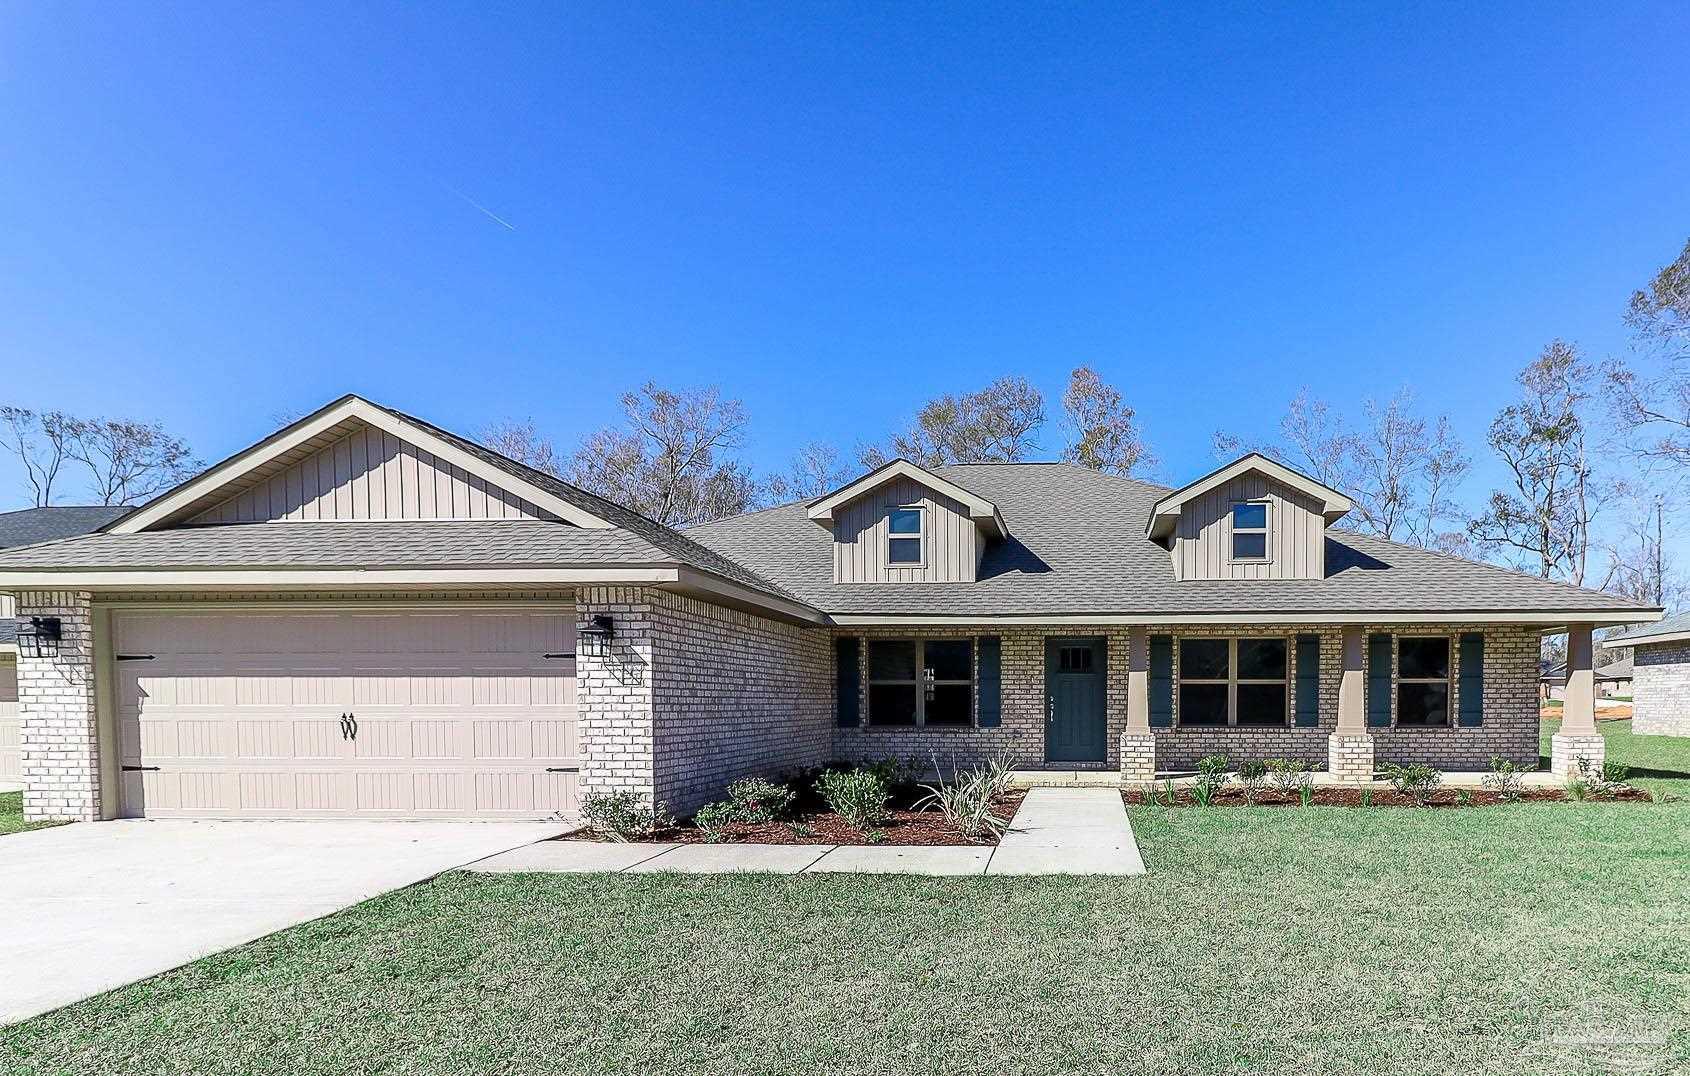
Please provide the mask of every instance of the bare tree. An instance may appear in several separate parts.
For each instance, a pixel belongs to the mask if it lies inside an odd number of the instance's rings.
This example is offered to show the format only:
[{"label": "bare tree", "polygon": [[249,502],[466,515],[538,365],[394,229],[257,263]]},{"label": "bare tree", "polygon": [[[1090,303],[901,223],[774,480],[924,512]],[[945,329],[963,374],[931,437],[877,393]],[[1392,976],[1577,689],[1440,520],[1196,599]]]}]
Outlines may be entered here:
[{"label": "bare tree", "polygon": [[167,433],[161,425],[128,420],[74,419],[67,427],[64,451],[67,458],[82,464],[88,473],[91,492],[104,505],[123,505],[141,502],[176,485],[198,470],[200,465],[184,441]]},{"label": "bare tree", "polygon": [[1280,424],[1280,441],[1253,446],[1240,438],[1217,432],[1214,442],[1218,456],[1229,459],[1253,450],[1283,463],[1350,497],[1356,508],[1350,527],[1389,540],[1448,550],[1458,546],[1461,538],[1446,527],[1460,516],[1454,509],[1453,493],[1470,466],[1446,416],[1440,416],[1429,430],[1427,420],[1415,412],[1413,394],[1404,389],[1382,404],[1370,399],[1362,402],[1363,425],[1353,430],[1331,403],[1312,397],[1306,387],[1292,400]]},{"label": "bare tree", "polygon": [[521,421],[507,419],[491,424],[482,431],[480,438],[482,444],[509,458],[541,472],[560,478],[564,476],[567,463],[557,452],[551,440],[539,433],[532,418]]},{"label": "bare tree", "polygon": [[1680,354],[1690,351],[1690,239],[1684,249],[1674,261],[1661,269],[1645,288],[1635,292],[1628,305],[1627,322],[1640,336],[1656,339]]},{"label": "bare tree", "polygon": [[1482,546],[1503,552],[1547,578],[1561,577],[1582,586],[1588,566],[1593,521],[1603,500],[1587,454],[1595,373],[1570,344],[1556,339],[1519,376],[1522,398],[1504,408],[1493,422],[1486,439],[1511,472],[1511,489],[1493,491],[1484,512],[1469,523],[1469,535]]},{"label": "bare tree", "polygon": [[625,393],[621,399],[626,418],[624,427],[602,429],[585,439],[570,461],[567,478],[575,484],[665,525],[685,526],[741,512],[755,500],[756,484],[743,464],[719,457],[740,446],[747,420],[741,401],[722,398],[716,387],[671,392],[649,381],[637,391]]},{"label": "bare tree", "polygon": [[851,477],[841,463],[838,451],[831,445],[821,442],[810,442],[801,447],[786,474],[770,475],[765,484],[764,499],[767,503],[776,504],[797,500],[810,500],[832,491],[845,483]]},{"label": "bare tree", "polygon": [[1616,492],[1623,506],[1624,516],[1617,532],[1601,543],[1609,565],[1601,589],[1642,602],[1659,606],[1678,605],[1685,591],[1685,582],[1667,549],[1664,498],[1657,492],[1622,484]]},{"label": "bare tree", "polygon": [[1088,366],[1082,365],[1072,371],[1068,387],[1063,397],[1063,408],[1071,436],[1063,454],[1064,459],[1091,469],[1129,476],[1137,466],[1154,462],[1134,422],[1135,410],[1124,403],[1120,392],[1105,382]]},{"label": "bare tree", "polygon": [[1025,379],[1006,375],[978,392],[941,396],[927,403],[918,413],[914,425],[906,432],[894,435],[886,446],[859,447],[859,460],[864,467],[873,469],[898,456],[925,467],[974,462],[1012,462],[1024,459],[1037,447],[1034,435],[1046,419],[1042,394]]},{"label": "bare tree", "polygon": [[1625,316],[1648,360],[1645,371],[1619,360],[1610,362],[1604,370],[1611,407],[1620,428],[1635,431],[1640,439],[1631,442],[1632,453],[1644,459],[1659,459],[1678,465],[1690,465],[1690,241],[1676,260],[1660,270],[1645,288],[1633,293]]},{"label": "bare tree", "polygon": [[68,432],[77,421],[62,412],[52,411],[39,414],[31,410],[8,405],[0,408],[0,432],[6,448],[21,461],[36,508],[51,505],[56,491],[55,487],[67,457]]}]

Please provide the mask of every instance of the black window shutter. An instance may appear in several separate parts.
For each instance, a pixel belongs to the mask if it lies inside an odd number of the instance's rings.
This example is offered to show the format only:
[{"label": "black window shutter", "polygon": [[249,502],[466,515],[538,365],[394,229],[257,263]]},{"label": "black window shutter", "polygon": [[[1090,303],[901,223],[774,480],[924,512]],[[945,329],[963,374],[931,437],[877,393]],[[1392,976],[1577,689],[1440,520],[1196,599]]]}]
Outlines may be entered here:
[{"label": "black window shutter", "polygon": [[978,726],[984,728],[999,727],[1001,715],[1001,639],[995,636],[988,636],[977,639],[977,656]]},{"label": "black window shutter", "polygon": [[1367,725],[1371,727],[1387,727],[1391,724],[1392,704],[1392,637],[1387,634],[1373,634],[1368,637],[1368,662],[1366,704],[1367,714]]},{"label": "black window shutter", "polygon": [[1173,637],[1169,635],[1151,635],[1149,639],[1149,669],[1148,674],[1149,710],[1149,724],[1154,727],[1171,727],[1173,723]]},{"label": "black window shutter", "polygon": [[860,640],[855,637],[842,637],[835,638],[836,674],[836,722],[839,727],[855,727],[859,725],[860,696]]},{"label": "black window shutter", "polygon": [[1313,634],[1301,634],[1296,638],[1296,697],[1295,726],[1300,727],[1319,727],[1319,652],[1320,636]]},{"label": "black window shutter", "polygon": [[1483,725],[1484,655],[1484,634],[1475,632],[1462,634],[1460,638],[1459,661],[1459,725],[1465,727],[1477,727]]}]

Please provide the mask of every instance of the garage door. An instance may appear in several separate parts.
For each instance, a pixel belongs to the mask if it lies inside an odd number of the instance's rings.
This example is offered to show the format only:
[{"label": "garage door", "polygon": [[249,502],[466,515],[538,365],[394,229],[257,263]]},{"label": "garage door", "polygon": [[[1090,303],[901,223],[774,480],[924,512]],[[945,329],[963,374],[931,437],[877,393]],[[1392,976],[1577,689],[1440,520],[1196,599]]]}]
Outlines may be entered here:
[{"label": "garage door", "polygon": [[120,750],[122,811],[126,816],[437,818],[546,818],[575,811],[578,759],[573,610],[556,607],[513,606],[501,609],[214,611],[121,611],[113,614],[112,650]]}]

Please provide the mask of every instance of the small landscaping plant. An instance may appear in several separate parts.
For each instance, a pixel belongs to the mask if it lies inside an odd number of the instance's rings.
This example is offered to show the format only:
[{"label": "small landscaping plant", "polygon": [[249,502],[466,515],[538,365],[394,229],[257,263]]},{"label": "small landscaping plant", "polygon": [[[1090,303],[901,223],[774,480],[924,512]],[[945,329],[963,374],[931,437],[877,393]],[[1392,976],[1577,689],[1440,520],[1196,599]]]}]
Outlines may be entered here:
[{"label": "small landscaping plant", "polygon": [[1470,789],[1461,788],[1456,791],[1457,802],[1458,806],[1465,807],[1469,807],[1473,806],[1474,800],[1473,794]]},{"label": "small landscaping plant", "polygon": [[1268,767],[1265,762],[1258,760],[1248,760],[1240,764],[1236,777],[1242,787],[1247,804],[1255,805],[1266,787],[1268,780]]},{"label": "small landscaping plant", "polygon": [[1273,782],[1280,791],[1296,795],[1301,806],[1308,806],[1312,803],[1314,774],[1306,760],[1274,759],[1268,761],[1267,765],[1271,772]]},{"label": "small landscaping plant", "polygon": [[1388,764],[1383,768],[1387,778],[1396,791],[1411,798],[1416,806],[1426,806],[1430,801],[1432,796],[1443,781],[1441,772],[1426,763],[1413,763],[1408,765]]},{"label": "small landscaping plant", "polygon": [[796,793],[789,787],[763,778],[753,777],[736,781],[728,786],[728,802],[735,815],[735,820],[751,824],[756,824],[777,821],[790,811],[796,799]]},{"label": "small landscaping plant", "polygon": [[1519,800],[1523,794],[1523,777],[1525,768],[1508,759],[1493,755],[1490,761],[1490,772],[1483,779],[1483,784],[1486,789],[1496,794],[1502,801],[1511,803]]},{"label": "small landscaping plant", "polygon": [[1210,806],[1216,793],[1223,787],[1227,779],[1228,758],[1224,755],[1207,755],[1198,761],[1196,780],[1193,789],[1194,800],[1198,805],[1206,807]]},{"label": "small landscaping plant", "polygon": [[699,809],[693,817],[693,821],[708,843],[718,843],[727,837],[727,827],[741,818],[734,804],[730,802],[717,802]]},{"label": "small landscaping plant", "polygon": [[831,811],[859,830],[867,830],[886,816],[891,790],[881,773],[872,768],[824,770],[816,779],[816,790]]},{"label": "small landscaping plant", "polygon": [[[1584,799],[1587,795],[1599,797],[1613,797],[1628,788],[1629,769],[1625,765],[1615,762],[1606,761],[1599,767],[1583,755],[1576,758],[1577,776],[1568,783],[1569,794],[1576,799]],[[1578,792],[1574,792],[1575,783],[1581,788]]]},{"label": "small landscaping plant", "polygon": [[[915,804],[917,811],[935,807],[951,826],[964,836],[976,840],[1007,828],[1007,822],[993,813],[991,809],[997,790],[996,783],[999,778],[986,766],[960,771],[953,767],[952,781],[922,786],[928,793]],[[934,759],[934,772],[940,772],[938,762]]]},{"label": "small landscaping plant", "polygon": [[1374,800],[1374,789],[1370,786],[1360,789],[1360,804],[1364,807],[1372,807]]},{"label": "small landscaping plant", "polygon": [[624,842],[646,838],[659,831],[672,828],[676,821],[662,800],[649,805],[639,793],[629,790],[610,792],[589,792],[582,797],[580,804],[581,817],[596,836],[613,841]]}]

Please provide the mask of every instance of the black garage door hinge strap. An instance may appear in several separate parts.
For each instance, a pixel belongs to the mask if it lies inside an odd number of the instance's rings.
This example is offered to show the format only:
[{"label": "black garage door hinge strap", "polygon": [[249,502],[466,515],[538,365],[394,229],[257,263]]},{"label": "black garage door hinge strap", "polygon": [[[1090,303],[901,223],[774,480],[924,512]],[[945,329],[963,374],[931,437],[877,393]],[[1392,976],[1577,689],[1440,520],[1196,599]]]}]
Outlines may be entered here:
[{"label": "black garage door hinge strap", "polygon": [[552,773],[575,773],[579,772],[579,767],[547,767],[545,772]]},{"label": "black garage door hinge strap", "polygon": [[118,661],[130,661],[155,660],[155,655],[147,654],[142,655],[130,654],[116,654],[114,660]]},{"label": "black garage door hinge strap", "polygon": [[549,653],[543,654],[543,659],[562,659],[564,658],[573,659],[577,656],[573,651],[566,653]]},{"label": "black garage door hinge strap", "polygon": [[156,766],[128,765],[121,765],[120,770],[128,772],[142,771],[149,772],[156,772],[160,770],[160,767]]}]

